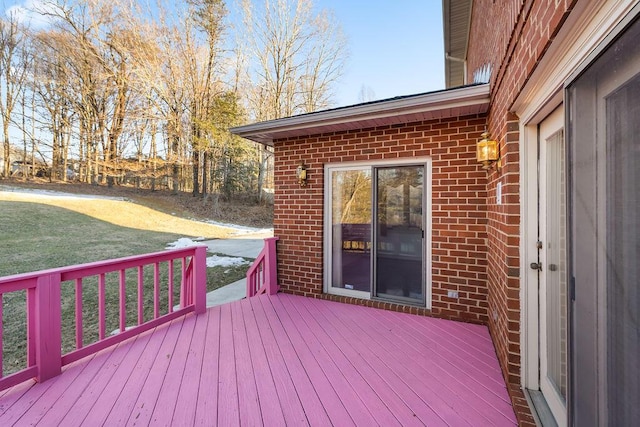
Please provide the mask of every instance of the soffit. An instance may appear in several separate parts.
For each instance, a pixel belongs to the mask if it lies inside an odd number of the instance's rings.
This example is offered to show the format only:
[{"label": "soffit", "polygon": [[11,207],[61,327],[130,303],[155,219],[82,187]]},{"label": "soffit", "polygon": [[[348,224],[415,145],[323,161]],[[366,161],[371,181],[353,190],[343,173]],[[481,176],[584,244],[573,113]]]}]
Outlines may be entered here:
[{"label": "soffit", "polygon": [[267,145],[273,145],[274,140],[295,137],[330,133],[430,120],[486,113],[489,105],[489,85],[483,84],[440,91],[394,98],[351,106],[236,127],[229,130],[234,134]]},{"label": "soffit", "polygon": [[472,0],[443,0],[442,4],[443,12],[444,45],[445,55],[445,83],[447,88],[458,86],[465,84],[465,62],[467,58],[467,52],[469,36],[472,5]]}]

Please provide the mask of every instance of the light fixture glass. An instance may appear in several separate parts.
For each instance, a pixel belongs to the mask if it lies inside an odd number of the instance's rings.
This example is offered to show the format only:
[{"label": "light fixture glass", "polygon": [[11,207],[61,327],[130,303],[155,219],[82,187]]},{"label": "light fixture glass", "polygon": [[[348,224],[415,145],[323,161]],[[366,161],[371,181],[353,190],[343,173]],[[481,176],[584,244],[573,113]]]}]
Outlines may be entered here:
[{"label": "light fixture glass", "polygon": [[497,141],[489,139],[489,132],[485,132],[481,134],[482,138],[477,144],[477,161],[483,164],[483,169],[487,169],[491,168],[493,164],[499,159],[499,151]]},{"label": "light fixture glass", "polygon": [[301,187],[305,187],[307,183],[307,170],[304,164],[303,165],[302,161],[296,169],[296,175],[298,179],[298,182]]}]

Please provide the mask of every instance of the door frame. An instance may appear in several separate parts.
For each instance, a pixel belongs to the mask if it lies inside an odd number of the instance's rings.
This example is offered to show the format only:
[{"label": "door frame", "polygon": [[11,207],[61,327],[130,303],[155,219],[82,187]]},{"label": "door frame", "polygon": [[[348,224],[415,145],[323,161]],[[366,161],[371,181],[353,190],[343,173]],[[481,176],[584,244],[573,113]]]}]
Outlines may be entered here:
[{"label": "door frame", "polygon": [[[423,191],[423,222],[424,232],[422,261],[425,308],[431,309],[432,303],[432,211],[432,157],[418,157],[416,158],[349,162],[327,163],[324,167],[324,197],[323,208],[324,230],[323,243],[324,247],[323,254],[324,258],[323,267],[323,293],[366,299],[370,299],[398,303],[398,302],[374,297],[373,282],[369,293],[357,291],[335,288],[331,286],[332,260],[332,239],[331,228],[332,224],[331,209],[331,172],[337,170],[348,170],[352,168],[371,168],[372,174],[372,180],[375,179],[374,168],[381,167],[424,166]],[[372,207],[372,243],[374,230],[373,205]],[[372,205],[376,199],[372,193]],[[374,190],[372,181],[372,191]],[[372,250],[372,260],[374,255]]]},{"label": "door frame", "polygon": [[[547,196],[548,180],[548,147],[545,136],[552,137],[558,130],[563,133],[562,139],[565,140],[565,116],[564,103],[542,120],[538,126],[538,177],[537,182],[539,190],[538,207],[538,238],[542,245],[538,252],[538,262],[541,263],[542,269],[535,272],[538,276],[538,301],[539,333],[538,337],[539,381],[539,389],[542,393],[552,413],[563,412],[564,417],[560,420],[556,419],[559,426],[566,425],[567,400],[563,404],[557,395],[546,395],[543,389],[548,389],[554,387],[543,380],[543,374],[548,372],[543,368],[548,368],[547,353],[547,348],[543,343],[543,338],[548,339],[546,332],[548,319],[542,309],[543,304],[547,309],[545,300],[549,289],[545,277],[546,272],[549,266],[549,255],[547,235],[549,223],[546,219],[548,211],[548,203],[551,198]],[[542,130],[544,123],[553,127],[553,132],[547,135]],[[565,186],[567,177],[568,168],[565,150],[561,155],[565,157]],[[568,291],[567,293],[566,310],[565,316],[568,323],[569,306]],[[565,210],[566,206],[567,191],[565,187]],[[568,334],[565,338],[568,350]],[[566,238],[564,243],[568,245]],[[565,223],[565,234],[567,230]],[[568,355],[566,363],[568,364]]]}]

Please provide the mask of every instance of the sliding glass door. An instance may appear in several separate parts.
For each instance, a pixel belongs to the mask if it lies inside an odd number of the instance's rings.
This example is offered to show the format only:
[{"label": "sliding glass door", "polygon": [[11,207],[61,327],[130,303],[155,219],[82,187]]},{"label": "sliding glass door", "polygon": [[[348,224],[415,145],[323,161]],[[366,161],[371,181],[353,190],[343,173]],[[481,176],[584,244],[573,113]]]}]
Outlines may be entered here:
[{"label": "sliding glass door", "polygon": [[402,165],[372,165],[347,167],[343,166],[327,167],[326,176],[327,199],[326,206],[327,233],[326,292],[334,294],[383,300],[423,306],[427,303],[425,288],[426,281],[425,230],[426,219],[425,164]]},{"label": "sliding glass door", "polygon": [[375,231],[376,253],[374,258],[375,282],[375,297],[417,304],[424,304],[423,275],[423,198],[424,166],[402,166],[396,167],[376,168],[375,173],[376,212]]},{"label": "sliding glass door", "polygon": [[570,263],[569,276],[575,289],[571,304],[572,424],[582,426],[618,426],[637,425],[640,417],[640,172],[640,24],[638,19],[567,87],[569,104],[569,198]]}]

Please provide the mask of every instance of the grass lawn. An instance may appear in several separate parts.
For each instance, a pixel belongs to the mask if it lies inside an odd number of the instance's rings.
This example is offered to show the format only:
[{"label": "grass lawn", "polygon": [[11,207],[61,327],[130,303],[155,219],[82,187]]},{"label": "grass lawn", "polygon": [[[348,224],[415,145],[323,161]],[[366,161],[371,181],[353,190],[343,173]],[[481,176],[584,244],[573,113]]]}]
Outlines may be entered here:
[{"label": "grass lawn", "polygon": [[[0,192],[0,277],[20,273],[158,251],[162,250],[170,243],[181,237],[220,238],[230,236],[230,229],[182,219],[125,201],[31,196],[20,193]],[[4,317],[3,357],[5,374],[24,368],[26,355],[25,310],[25,292],[16,292],[3,296]],[[83,303],[85,344],[94,341],[97,336],[97,278],[91,278],[84,281]],[[73,349],[75,329],[74,315],[75,305],[75,289],[72,283],[63,283],[62,292],[63,353]],[[232,267],[215,267],[207,269],[209,291],[243,278],[249,264]],[[118,316],[117,305],[118,297],[117,274],[107,275],[107,332],[116,329]],[[135,321],[136,272],[127,270],[127,318]],[[153,268],[145,268],[145,318],[150,318],[152,311],[152,288]],[[161,267],[161,283],[166,283],[168,267]],[[166,312],[167,295],[162,295],[162,311]]]}]

